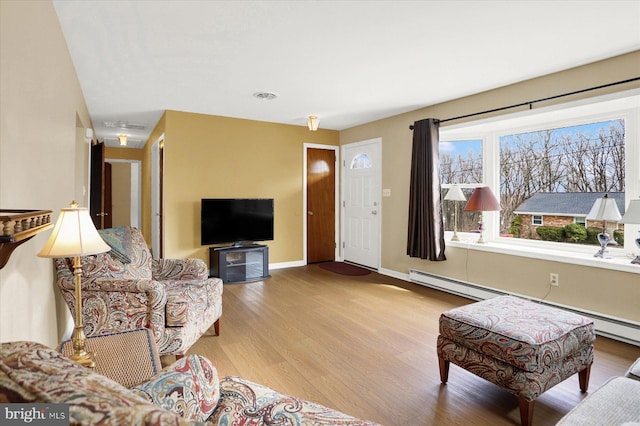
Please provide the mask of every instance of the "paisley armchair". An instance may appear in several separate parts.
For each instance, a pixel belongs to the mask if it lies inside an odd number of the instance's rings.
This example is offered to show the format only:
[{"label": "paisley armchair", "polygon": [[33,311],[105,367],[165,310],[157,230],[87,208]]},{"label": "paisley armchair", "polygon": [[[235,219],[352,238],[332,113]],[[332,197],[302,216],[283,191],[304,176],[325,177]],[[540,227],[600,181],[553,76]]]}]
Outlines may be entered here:
[{"label": "paisley armchair", "polygon": [[[99,231],[104,240],[113,248],[110,252],[82,257],[82,307],[85,335],[91,336],[115,333],[144,327],[151,330],[161,355],[183,356],[192,345],[213,325],[216,336],[220,331],[219,325],[222,312],[222,300],[223,284],[219,278],[208,278],[208,269],[201,259],[165,259],[153,258],[140,231],[130,227],[119,227]],[[75,309],[74,277],[70,259],[54,259],[58,287],[73,315]]]}]

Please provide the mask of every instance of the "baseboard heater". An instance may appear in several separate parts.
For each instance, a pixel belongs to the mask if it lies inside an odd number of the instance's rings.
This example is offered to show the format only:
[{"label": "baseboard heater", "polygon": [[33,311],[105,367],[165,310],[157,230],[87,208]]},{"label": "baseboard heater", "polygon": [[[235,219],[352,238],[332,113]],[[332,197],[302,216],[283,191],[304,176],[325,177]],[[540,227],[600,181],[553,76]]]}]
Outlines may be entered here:
[{"label": "baseboard heater", "polygon": [[640,346],[640,324],[630,321],[612,317],[595,312],[583,310],[573,307],[540,300],[522,295],[511,293],[480,285],[456,280],[413,269],[409,270],[409,280],[414,283],[475,300],[483,300],[502,295],[512,295],[528,299],[536,302],[574,312],[588,317],[593,319],[595,328],[598,334],[638,346]]}]

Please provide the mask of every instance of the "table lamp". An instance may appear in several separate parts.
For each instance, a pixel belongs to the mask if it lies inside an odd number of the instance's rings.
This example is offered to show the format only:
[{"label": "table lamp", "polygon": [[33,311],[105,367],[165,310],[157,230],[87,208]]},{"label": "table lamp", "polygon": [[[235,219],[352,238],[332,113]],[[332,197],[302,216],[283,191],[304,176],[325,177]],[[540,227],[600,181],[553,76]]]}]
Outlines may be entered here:
[{"label": "table lamp", "polygon": [[586,217],[586,220],[602,221],[602,232],[597,235],[597,239],[601,246],[600,250],[594,254],[594,257],[606,258],[608,259],[612,257],[606,252],[606,247],[611,238],[606,229],[606,221],[617,221],[621,220],[621,215],[615,200],[609,197],[606,193],[603,198],[596,199],[590,211]]},{"label": "table lamp", "polygon": [[457,201],[466,201],[466,198],[463,193],[461,189],[458,185],[452,185],[443,200],[454,201],[454,233],[450,241],[459,241],[459,238],[457,234],[457,225],[458,205]]},{"label": "table lamp", "polygon": [[475,189],[464,208],[465,211],[480,211],[480,220],[478,224],[478,229],[480,233],[480,236],[476,243],[485,243],[483,236],[483,232],[485,228],[483,221],[483,212],[488,211],[497,211],[501,210],[499,202],[494,195],[489,187],[479,187]]},{"label": "table lamp", "polygon": [[[640,224],[640,199],[636,200],[632,200],[629,205],[625,212],[624,216],[622,218],[621,222],[627,224]],[[636,246],[640,249],[640,231],[639,229],[635,242]],[[640,255],[638,255],[630,262],[633,264],[640,264]]]},{"label": "table lamp", "polygon": [[70,358],[83,366],[91,368],[95,367],[93,356],[85,351],[85,342],[86,338],[83,330],[81,286],[82,267],[81,256],[103,253],[111,249],[99,235],[86,208],[80,208],[74,200],[69,208],[62,209],[52,232],[46,244],[38,254],[39,257],[54,258],[62,258],[73,257],[73,262],[75,285],[75,325],[72,338],[74,353]]}]

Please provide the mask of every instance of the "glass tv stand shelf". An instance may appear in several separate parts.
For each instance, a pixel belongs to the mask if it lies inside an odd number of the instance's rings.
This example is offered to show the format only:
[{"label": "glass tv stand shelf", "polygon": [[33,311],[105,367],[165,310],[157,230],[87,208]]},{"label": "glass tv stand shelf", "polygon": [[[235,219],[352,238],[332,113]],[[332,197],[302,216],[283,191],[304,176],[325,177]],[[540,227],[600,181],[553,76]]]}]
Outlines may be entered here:
[{"label": "glass tv stand shelf", "polygon": [[270,277],[268,265],[268,247],[265,245],[254,244],[243,246],[215,247],[210,247],[209,252],[210,277],[218,277],[222,279],[224,283],[240,283],[258,281]]}]

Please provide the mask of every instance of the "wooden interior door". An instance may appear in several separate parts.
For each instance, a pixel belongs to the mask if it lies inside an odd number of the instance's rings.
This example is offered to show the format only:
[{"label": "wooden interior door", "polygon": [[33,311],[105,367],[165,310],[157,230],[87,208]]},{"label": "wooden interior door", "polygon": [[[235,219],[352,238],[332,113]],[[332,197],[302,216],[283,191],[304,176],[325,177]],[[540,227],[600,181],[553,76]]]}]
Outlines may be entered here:
[{"label": "wooden interior door", "polygon": [[90,194],[89,211],[94,224],[97,229],[104,229],[105,226],[104,221],[105,191],[105,146],[101,141],[91,145],[91,159],[90,182]]},{"label": "wooden interior door", "polygon": [[335,260],[335,250],[336,246],[335,235],[335,164],[336,158],[334,150],[310,148],[307,151],[307,259],[307,263],[314,263]]}]

